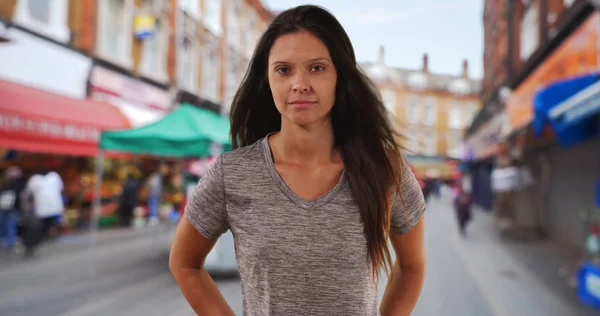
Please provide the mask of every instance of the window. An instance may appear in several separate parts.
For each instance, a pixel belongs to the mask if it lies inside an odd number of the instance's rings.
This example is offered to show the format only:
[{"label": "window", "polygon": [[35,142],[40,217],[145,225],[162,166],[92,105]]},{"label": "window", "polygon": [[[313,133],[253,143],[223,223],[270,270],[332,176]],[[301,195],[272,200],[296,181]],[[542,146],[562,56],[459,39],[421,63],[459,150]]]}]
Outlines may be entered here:
[{"label": "window", "polygon": [[201,89],[203,97],[214,102],[218,102],[218,89],[219,73],[218,69],[219,65],[218,52],[215,46],[204,47],[202,55],[202,76]]},{"label": "window", "polygon": [[97,48],[99,56],[125,67],[129,68],[132,63],[131,55],[133,15],[134,9],[134,4],[133,0],[107,0],[98,2],[98,43]]},{"label": "window", "polygon": [[210,32],[215,36],[221,36],[223,31],[221,23],[221,11],[222,5],[221,0],[205,0],[204,4],[203,19],[205,25]]},{"label": "window", "polygon": [[412,130],[408,136],[408,138],[407,149],[411,152],[417,154],[421,152],[420,144],[422,136],[421,135],[420,131],[416,130]]},{"label": "window", "polygon": [[471,125],[476,115],[478,110],[477,106],[474,102],[470,102],[466,104],[465,126],[465,127]]},{"label": "window", "polygon": [[227,112],[229,111],[229,107],[237,90],[240,80],[239,81],[241,69],[239,62],[239,60],[235,54],[230,50],[230,54],[228,59],[227,68],[226,79],[225,77],[226,84],[225,101]]},{"label": "window", "polygon": [[257,37],[256,35],[258,31],[258,16],[255,10],[251,7],[248,8],[247,23],[247,28],[244,28],[246,55],[249,57],[251,57],[254,51],[255,47],[257,43]]},{"label": "window", "polygon": [[[159,16],[156,22],[156,27],[152,35],[143,40],[142,55],[140,70],[145,75],[156,79],[160,82],[164,82],[168,80],[167,69],[166,71],[168,42],[168,18]],[[146,0],[141,10],[146,10],[149,12],[153,12],[152,8],[156,7],[160,4],[161,0]]]},{"label": "window", "polygon": [[16,3],[14,18],[15,22],[35,32],[52,38],[61,42],[66,43],[70,40],[70,31],[68,25],[68,0],[20,0]]},{"label": "window", "polygon": [[396,95],[395,91],[389,90],[384,90],[380,93],[382,93],[382,100],[388,112],[395,115],[396,113]]},{"label": "window", "polygon": [[409,124],[416,124],[419,122],[420,110],[419,98],[416,96],[409,96],[407,100],[407,120]]},{"label": "window", "polygon": [[200,11],[200,0],[178,0],[179,8],[183,11],[188,15],[195,19],[199,19],[201,14]]},{"label": "window", "polygon": [[198,41],[194,38],[184,39],[184,44],[178,51],[178,62],[177,79],[180,86],[189,92],[194,93],[198,90],[198,66],[199,46]]},{"label": "window", "polygon": [[539,32],[538,9],[537,2],[532,2],[527,8],[520,26],[520,55],[521,59],[525,60],[535,51],[538,46],[539,42]]},{"label": "window", "polygon": [[425,119],[424,123],[427,125],[432,126],[437,124],[438,115],[437,106],[435,98],[430,97],[425,100]]},{"label": "window", "polygon": [[430,131],[430,132],[425,133],[423,139],[423,154],[429,156],[433,156],[437,155],[437,136],[434,131]]},{"label": "window", "polygon": [[230,0],[228,4],[227,33],[227,41],[229,46],[233,47],[237,50],[240,50],[241,44],[241,31],[239,21],[241,14],[240,10],[240,6],[236,0]]},{"label": "window", "polygon": [[448,124],[450,128],[454,129],[458,129],[463,128],[463,122],[461,112],[461,107],[459,103],[457,102],[453,102],[450,107],[448,113]]},{"label": "window", "polygon": [[447,155],[451,157],[452,158],[462,158],[463,153],[462,146],[462,142],[460,134],[456,133],[450,133],[447,137]]}]

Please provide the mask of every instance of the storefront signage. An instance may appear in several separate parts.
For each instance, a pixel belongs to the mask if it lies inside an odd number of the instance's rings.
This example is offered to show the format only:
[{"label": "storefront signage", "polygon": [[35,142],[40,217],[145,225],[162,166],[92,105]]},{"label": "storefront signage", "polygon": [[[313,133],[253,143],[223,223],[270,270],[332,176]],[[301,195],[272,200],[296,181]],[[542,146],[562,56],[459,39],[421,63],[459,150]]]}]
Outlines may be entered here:
[{"label": "storefront signage", "polygon": [[58,121],[51,121],[39,119],[27,118],[11,114],[0,114],[0,131],[11,133],[27,134],[34,136],[39,136],[47,138],[52,138],[83,142],[97,142],[100,136],[101,130],[94,127],[78,125],[70,123],[65,123]]},{"label": "storefront signage", "polygon": [[533,98],[538,89],[542,88],[549,84],[558,80],[588,73],[597,69],[598,65],[598,60],[597,56],[598,52],[597,44],[598,40],[598,28],[600,17],[598,13],[594,13],[572,34],[540,65],[517,87],[506,104],[506,110],[509,116],[511,127],[513,129],[521,128],[531,122],[534,114],[533,109]]},{"label": "storefront signage", "polygon": [[470,160],[484,159],[497,153],[499,149],[499,142],[508,119],[506,113],[503,112],[494,116],[466,140],[466,146],[468,149]]},{"label": "storefront signage", "polygon": [[172,106],[169,93],[166,91],[136,79],[95,65],[92,71],[90,81],[92,86],[93,94],[104,94],[116,96],[126,101],[138,105],[169,112]]},{"label": "storefront signage", "polygon": [[92,63],[90,58],[80,53],[59,45],[55,45],[48,41],[15,28],[10,28],[3,35],[10,39],[10,43],[0,43],[0,79],[18,83],[74,98],[81,99],[86,98],[86,83]]}]

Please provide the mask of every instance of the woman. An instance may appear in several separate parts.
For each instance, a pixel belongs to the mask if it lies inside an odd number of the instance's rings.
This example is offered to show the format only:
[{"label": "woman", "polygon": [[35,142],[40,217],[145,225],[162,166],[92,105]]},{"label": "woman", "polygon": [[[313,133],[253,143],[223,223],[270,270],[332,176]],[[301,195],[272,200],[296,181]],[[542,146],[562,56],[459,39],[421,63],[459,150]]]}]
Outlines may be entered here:
[{"label": "woman", "polygon": [[[358,68],[350,40],[340,24],[329,12],[317,6],[301,6],[286,11],[277,16],[258,43],[247,73],[233,101],[231,113],[231,131],[234,151],[221,155],[199,183],[185,210],[172,245],[170,267],[187,300],[198,315],[234,315],[202,263],[220,235],[230,228],[234,236],[237,260],[243,289],[244,315],[379,315],[410,315],[420,294],[424,278],[425,256],[423,241],[425,204],[417,181],[402,157],[381,99],[372,84]],[[381,306],[377,307],[377,281],[382,267],[391,272]],[[393,263],[388,243],[389,238],[397,257]]]}]

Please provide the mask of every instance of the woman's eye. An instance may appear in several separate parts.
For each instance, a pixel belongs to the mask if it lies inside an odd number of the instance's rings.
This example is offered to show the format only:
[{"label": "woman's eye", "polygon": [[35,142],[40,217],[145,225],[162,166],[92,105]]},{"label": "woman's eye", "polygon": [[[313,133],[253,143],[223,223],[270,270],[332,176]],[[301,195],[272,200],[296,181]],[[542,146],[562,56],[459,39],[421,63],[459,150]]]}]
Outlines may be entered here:
[{"label": "woman's eye", "polygon": [[310,70],[312,71],[319,72],[324,70],[325,68],[323,66],[319,65],[315,65],[313,66],[312,66]]},{"label": "woman's eye", "polygon": [[282,74],[286,74],[289,73],[289,68],[287,67],[280,67],[276,69],[276,71]]}]

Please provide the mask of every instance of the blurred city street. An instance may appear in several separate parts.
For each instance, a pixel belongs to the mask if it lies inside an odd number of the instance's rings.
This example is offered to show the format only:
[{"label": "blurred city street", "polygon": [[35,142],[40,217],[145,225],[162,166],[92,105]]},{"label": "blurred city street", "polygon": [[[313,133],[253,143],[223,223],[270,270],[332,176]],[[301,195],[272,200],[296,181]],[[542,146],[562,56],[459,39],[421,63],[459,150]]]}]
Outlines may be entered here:
[{"label": "blurred city street", "polygon": [[[110,230],[99,233],[96,250],[89,251],[86,237],[69,237],[42,246],[34,258],[27,261],[3,254],[0,263],[0,315],[70,315],[193,315],[168,269],[168,253],[173,227],[156,226],[135,230]],[[429,260],[425,287],[414,315],[498,316],[539,315],[555,316],[574,315],[596,315],[593,311],[576,302],[574,294],[560,295],[531,271],[536,267],[516,260],[513,255],[517,249],[494,238],[489,232],[491,221],[489,214],[477,212],[466,239],[462,239],[458,233],[448,199],[431,200],[427,224],[426,244]],[[237,315],[242,315],[241,289],[237,277],[216,277],[217,284]],[[530,253],[543,248],[540,244],[523,250]],[[380,295],[383,291],[385,280],[381,280]]]}]

